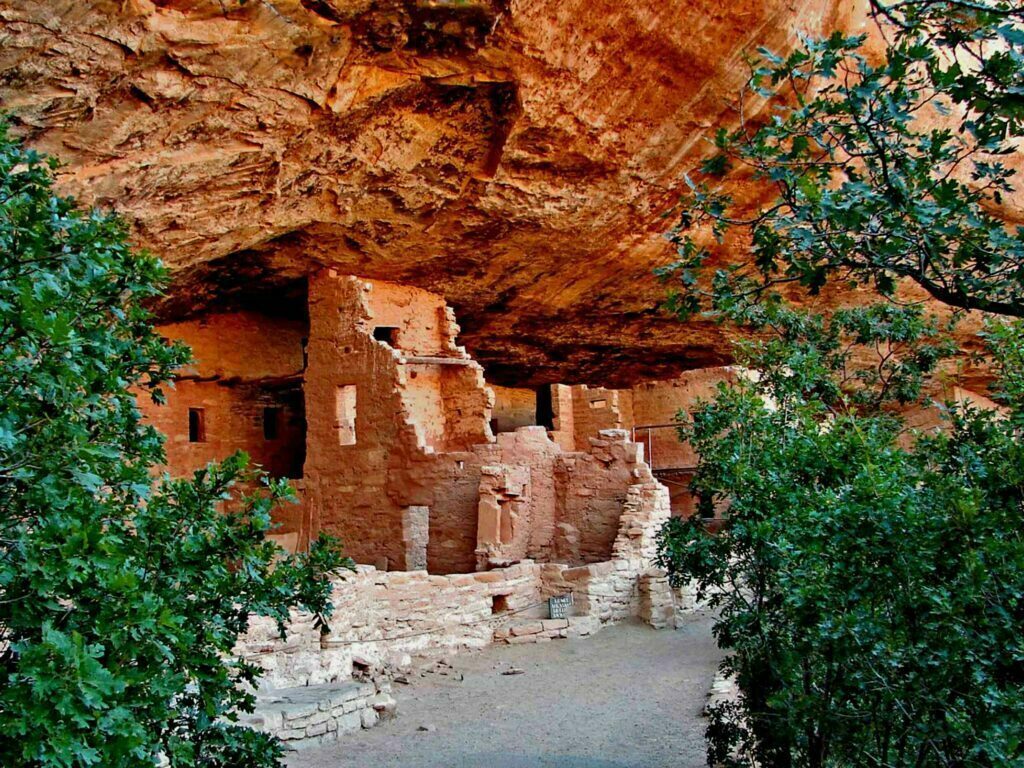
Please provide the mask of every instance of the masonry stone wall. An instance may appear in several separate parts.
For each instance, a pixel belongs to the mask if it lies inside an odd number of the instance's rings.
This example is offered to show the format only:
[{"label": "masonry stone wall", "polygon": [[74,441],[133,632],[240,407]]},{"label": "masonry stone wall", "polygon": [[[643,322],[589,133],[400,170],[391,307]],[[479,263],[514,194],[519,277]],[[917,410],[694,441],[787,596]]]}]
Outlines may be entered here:
[{"label": "masonry stone wall", "polygon": [[[458,326],[441,300],[423,291],[324,272],[310,279],[310,315],[309,360],[306,376],[306,400],[309,435],[306,481],[311,516],[309,528],[338,534],[355,560],[392,569],[407,569],[402,514],[411,505],[431,508],[427,548],[428,568],[440,571],[471,570],[476,534],[476,504],[467,491],[478,483],[460,481],[458,464],[439,456],[491,440],[488,423],[491,399],[479,367],[453,341]],[[339,387],[355,387],[354,439],[346,444],[338,439],[338,416],[334,405]],[[391,341],[374,338],[376,328],[397,328]],[[450,485],[463,485],[467,493],[448,494]]]},{"label": "masonry stone wall", "polygon": [[[632,412],[633,422],[628,426],[673,424],[680,411],[690,412],[700,401],[713,399],[717,386],[734,378],[736,369],[727,367],[690,371],[670,380],[639,383],[632,388]],[[694,467],[698,460],[691,446],[680,441],[674,428],[662,428],[649,430],[639,430],[635,437],[637,441],[643,443],[654,468],[659,469]]]},{"label": "masonry stone wall", "polygon": [[620,390],[580,385],[572,387],[572,423],[575,445],[578,450],[585,450],[589,440],[603,430],[628,428],[633,424],[631,394],[630,390]]},{"label": "masonry stone wall", "polygon": [[[279,511],[279,539],[288,549],[302,549],[320,530],[335,534],[355,561],[385,570],[425,569],[438,575],[501,567],[528,559],[576,566],[608,561],[630,487],[651,480],[642,452],[625,432],[638,418],[668,418],[694,389],[675,383],[631,390],[552,386],[553,430],[527,424],[492,436],[490,426],[495,398],[480,368],[456,342],[458,330],[453,314],[440,297],[418,289],[321,270],[308,279],[307,318],[275,318],[251,312],[219,314],[165,327],[164,333],[194,345],[199,363],[184,371],[166,407],[146,409],[152,421],[169,434],[168,464],[178,474],[243,448],[273,474],[295,478],[302,504]],[[506,427],[536,418],[537,397],[532,390],[499,389],[500,413]],[[203,441],[189,440],[189,408],[201,408],[205,417]],[[277,416],[272,435],[265,427],[267,411]]]},{"label": "masonry stone wall", "polygon": [[574,387],[562,384],[553,384],[551,388],[551,401],[553,416],[553,428],[550,434],[552,439],[564,450],[573,451],[577,448],[574,415]]},{"label": "masonry stone wall", "polygon": [[627,432],[620,430],[605,430],[589,440],[589,451],[563,454],[557,463],[555,475],[559,496],[559,513],[556,523],[555,560],[575,564],[605,561],[610,558],[629,490],[636,482],[653,480],[643,463],[642,452],[636,444],[630,442]]},{"label": "masonry stone wall", "polygon": [[498,386],[490,385],[495,397],[494,406],[492,410],[492,425],[496,433],[512,432],[520,427],[537,425],[537,392],[532,389],[505,387]]},{"label": "masonry stone wall", "polygon": [[[672,595],[659,587],[664,574],[654,571],[657,532],[670,515],[667,489],[648,479],[630,486],[609,561],[578,566],[527,560],[505,568],[466,574],[432,575],[424,571],[382,572],[368,565],[336,579],[332,597],[334,612],[327,628],[318,627],[312,616],[295,612],[286,639],[279,639],[275,622],[257,617],[235,652],[264,669],[263,685],[269,690],[346,681],[352,674],[355,659],[363,667],[382,668],[400,663],[402,657],[477,648],[496,642],[527,642],[592,633],[603,625],[639,615],[657,626],[669,620]],[[545,619],[544,610],[548,597],[572,594],[575,613],[567,623]]]},{"label": "masonry stone wall", "polygon": [[[253,462],[275,477],[302,478],[306,437],[304,405],[301,384],[304,338],[307,332],[306,321],[245,312],[211,314],[199,319],[159,326],[158,330],[164,337],[189,344],[193,351],[193,362],[181,369],[174,384],[165,386],[166,403],[158,404],[143,394],[137,403],[145,419],[165,435],[166,469],[172,476],[186,476],[212,462],[221,460],[237,451],[246,451]],[[303,506],[288,504],[274,510],[274,520],[280,527],[276,533],[291,542],[297,541],[304,516]],[[195,431],[190,435],[190,418],[196,418]]]},{"label": "masonry stone wall", "polygon": [[[495,627],[521,610],[538,605],[541,599],[541,567],[532,561],[488,572],[438,576],[423,571],[381,572],[371,566],[358,566],[356,572],[338,577],[332,595],[335,616],[328,621],[329,629],[318,628],[312,616],[295,612],[286,639],[280,640],[275,622],[256,617],[248,634],[240,640],[235,652],[265,669],[262,684],[270,689],[323,684],[350,678],[355,657],[375,665],[395,664],[403,655],[483,646],[492,642]],[[501,610],[495,613],[495,597]]]}]

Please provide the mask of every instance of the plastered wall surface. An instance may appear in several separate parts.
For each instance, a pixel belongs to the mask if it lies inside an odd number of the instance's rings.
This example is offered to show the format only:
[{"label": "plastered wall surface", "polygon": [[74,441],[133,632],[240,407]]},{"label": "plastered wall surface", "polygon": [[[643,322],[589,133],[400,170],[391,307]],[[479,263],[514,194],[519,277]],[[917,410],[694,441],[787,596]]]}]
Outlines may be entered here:
[{"label": "plastered wall surface", "polygon": [[[304,402],[302,391],[303,347],[307,331],[305,321],[244,312],[210,314],[200,319],[160,326],[157,330],[167,338],[187,343],[192,350],[193,362],[182,369],[173,385],[165,386],[166,404],[156,404],[146,395],[137,400],[144,418],[165,435],[166,469],[172,476],[184,476],[237,451],[245,451],[255,464],[274,476],[295,478],[301,484],[306,445]],[[283,505],[273,512],[279,535],[286,536],[291,549],[295,544],[305,516],[301,503]],[[264,423],[269,420],[275,422],[268,433]]]},{"label": "plastered wall surface", "polygon": [[491,422],[495,432],[511,432],[520,427],[537,425],[537,392],[532,389],[513,388],[490,385],[495,397]]}]

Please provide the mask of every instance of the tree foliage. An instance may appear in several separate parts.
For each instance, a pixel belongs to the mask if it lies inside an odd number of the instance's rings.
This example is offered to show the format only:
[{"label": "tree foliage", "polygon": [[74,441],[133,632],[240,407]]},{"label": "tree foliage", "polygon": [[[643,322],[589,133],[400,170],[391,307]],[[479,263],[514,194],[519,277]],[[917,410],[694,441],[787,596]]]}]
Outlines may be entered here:
[{"label": "tree foliage", "polygon": [[[742,119],[738,129],[717,131],[714,152],[694,177],[671,240],[677,244],[679,259],[660,273],[682,283],[672,294],[673,306],[683,316],[714,306],[725,296],[755,297],[781,284],[795,284],[815,293],[831,279],[869,286],[891,298],[900,280],[911,279],[936,299],[951,306],[1019,317],[1024,314],[1024,230],[999,216],[999,206],[1014,188],[1014,171],[1004,163],[1024,135],[1024,5],[1008,0],[872,0],[877,36],[886,40],[883,54],[874,53],[866,35],[807,38],[786,58],[762,49],[740,103],[767,101],[766,118]],[[753,260],[718,270],[710,281],[704,274],[711,235],[721,238],[726,230],[743,231],[752,243]],[[734,174],[751,174],[770,193],[766,203],[734,200],[719,180]]]},{"label": "tree foliage", "polygon": [[[749,87],[769,104],[769,117],[717,132],[715,154],[705,162],[672,234],[681,258],[661,275],[676,280],[669,303],[682,318],[701,310],[756,332],[737,348],[737,360],[754,373],[728,384],[684,418],[681,433],[701,457],[691,487],[705,516],[725,510],[720,534],[707,534],[698,521],[672,520],[661,537],[660,561],[677,583],[692,579],[718,613],[714,630],[742,696],[715,709],[708,733],[711,765],[832,768],[1024,765],[1024,321],[988,321],[985,338],[999,411],[954,401],[940,405],[943,427],[915,433],[900,418],[906,408],[927,406],[944,358],[958,351],[947,328],[898,300],[897,285],[907,278],[953,309],[978,309],[1013,318],[1024,317],[1024,232],[1001,219],[999,206],[1014,187],[1014,174],[1005,161],[1024,133],[1024,5],[996,0],[871,0],[884,50],[871,49],[863,36],[808,39],[785,59],[762,50]],[[778,296],[786,283],[813,295],[832,279],[870,288],[888,302],[821,315],[791,309]],[[749,236],[753,258],[706,276],[707,238],[738,230]],[[717,180],[746,171],[774,193],[765,206],[732,200]]]},{"label": "tree foliage", "polygon": [[242,453],[182,480],[154,479],[151,473],[163,460],[162,437],[141,421],[135,396],[162,397],[160,387],[188,357],[184,347],[167,344],[155,333],[144,302],[158,294],[166,276],[156,259],[130,250],[122,223],[112,215],[82,212],[52,190],[52,162],[20,147],[0,124],[0,765],[122,768],[153,765],[161,753],[175,766],[269,766],[278,764],[281,748],[272,738],[231,723],[238,711],[250,710],[258,669],[230,654],[253,613],[277,618],[283,628],[293,607],[323,613],[329,610],[327,575],[345,564],[332,541],[321,540],[305,555],[287,557],[267,539],[273,506],[291,496],[289,486],[249,468]]},{"label": "tree foliage", "polygon": [[717,536],[706,533],[698,520],[673,520],[661,538],[661,561],[677,583],[692,579],[718,613],[715,636],[730,653],[724,665],[743,691],[739,702],[718,706],[709,729],[709,763],[738,766],[1011,766],[1024,760],[1024,462],[1024,401],[1021,380],[1024,326],[993,326],[990,335],[1002,372],[1004,414],[949,403],[948,430],[917,435],[907,432],[894,409],[916,400],[936,365],[951,349],[940,330],[916,311],[882,305],[839,313],[829,320],[779,307],[756,310],[750,320],[768,336],[740,346],[739,360],[759,375],[721,386],[714,401],[699,406],[681,430],[701,457],[692,486],[704,511],[726,507],[726,524]]}]

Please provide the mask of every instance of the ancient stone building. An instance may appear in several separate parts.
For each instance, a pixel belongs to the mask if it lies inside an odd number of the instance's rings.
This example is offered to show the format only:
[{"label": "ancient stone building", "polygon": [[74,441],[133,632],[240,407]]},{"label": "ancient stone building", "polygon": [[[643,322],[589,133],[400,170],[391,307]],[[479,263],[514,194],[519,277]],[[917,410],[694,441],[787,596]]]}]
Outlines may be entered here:
[{"label": "ancient stone building", "polygon": [[[143,402],[146,416],[168,436],[167,461],[172,474],[188,473],[235,450],[244,450],[272,475],[293,479],[301,503],[279,511],[277,538],[289,549],[303,548],[322,530],[340,537],[356,561],[384,570],[424,570],[437,574],[473,572],[530,559],[571,565],[609,560],[631,486],[657,483],[651,472],[686,474],[695,460],[671,427],[676,414],[726,374],[717,369],[619,391],[557,385],[536,389],[488,388],[481,368],[456,342],[455,316],[440,298],[421,289],[344,275],[325,268],[308,278],[303,316],[272,316],[266,308],[216,313],[161,327],[164,334],[193,346],[195,365],[181,373],[164,406]],[[658,463],[645,462],[645,452],[656,452]]]},{"label": "ancient stone building", "polygon": [[[179,476],[240,449],[273,475],[292,479],[300,503],[275,510],[278,540],[288,550],[302,550],[321,530],[339,536],[360,567],[334,583],[335,619],[328,630],[297,614],[287,643],[272,622],[257,622],[238,651],[264,667],[267,687],[301,689],[298,709],[264,709],[262,725],[291,742],[322,740],[372,723],[391,706],[386,680],[351,682],[351,674],[393,665],[409,654],[584,635],[632,615],[661,628],[688,602],[656,568],[656,533],[670,516],[695,514],[688,486],[697,457],[675,437],[674,416],[735,375],[726,330],[703,317],[683,323],[660,309],[666,291],[653,272],[676,257],[662,238],[689,172],[707,156],[714,127],[733,123],[750,52],[761,45],[785,54],[801,33],[865,32],[867,1],[521,0],[263,0],[20,0],[0,4],[0,100],[26,144],[61,158],[60,191],[125,216],[134,242],[158,254],[173,271],[174,285],[157,309],[164,335],[186,341],[196,353],[163,406],[142,402],[146,417],[167,435],[167,470]],[[742,174],[728,180],[737,203],[757,206],[765,191]],[[749,245],[731,236],[711,245],[716,265],[745,257]],[[864,300],[833,285],[814,300],[825,307]],[[568,618],[548,618],[543,601],[554,596],[573,599]],[[965,359],[962,385],[980,391],[986,377]],[[1005,204],[1009,222],[1024,219],[1020,192]],[[937,424],[934,408],[910,414],[918,427]],[[961,327],[966,352],[975,343],[976,319]],[[992,406],[965,389],[951,395]],[[920,290],[904,286],[906,299],[923,299]]]}]

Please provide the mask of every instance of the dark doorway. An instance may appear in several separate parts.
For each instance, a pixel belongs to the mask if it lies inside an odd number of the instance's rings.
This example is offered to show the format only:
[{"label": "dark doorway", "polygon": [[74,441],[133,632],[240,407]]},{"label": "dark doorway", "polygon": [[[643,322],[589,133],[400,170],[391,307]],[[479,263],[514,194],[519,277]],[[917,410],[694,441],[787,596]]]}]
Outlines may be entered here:
[{"label": "dark doorway", "polygon": [[552,388],[549,384],[536,389],[536,425],[545,427],[548,430],[554,430],[554,416],[551,392]]}]

